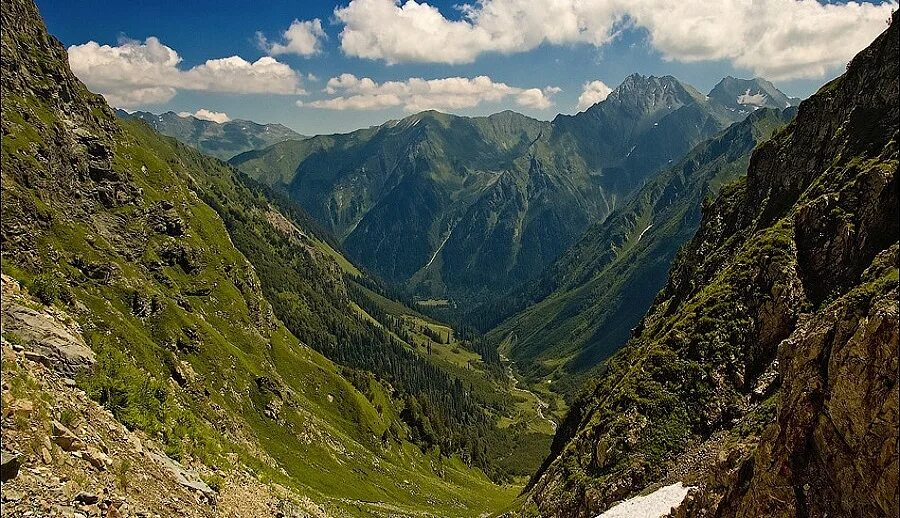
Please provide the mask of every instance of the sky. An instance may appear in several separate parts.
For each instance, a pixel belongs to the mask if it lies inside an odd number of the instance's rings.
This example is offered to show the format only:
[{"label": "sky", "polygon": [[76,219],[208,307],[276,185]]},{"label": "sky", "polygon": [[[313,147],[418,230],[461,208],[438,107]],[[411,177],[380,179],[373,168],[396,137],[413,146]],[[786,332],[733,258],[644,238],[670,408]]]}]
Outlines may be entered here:
[{"label": "sky", "polygon": [[263,123],[280,123],[306,135],[352,131],[430,108],[463,115],[485,115],[509,108],[546,121],[561,113],[575,113],[601,100],[629,74],[672,75],[706,93],[724,76],[765,77],[789,95],[803,98],[843,71],[848,60],[884,30],[896,1],[855,2],[806,0],[480,0],[460,1],[430,0],[218,0],[103,1],[99,0],[36,0],[50,32],[67,47],[72,71],[94,91],[103,94],[111,105],[125,109],[191,114],[212,120],[247,119]]}]

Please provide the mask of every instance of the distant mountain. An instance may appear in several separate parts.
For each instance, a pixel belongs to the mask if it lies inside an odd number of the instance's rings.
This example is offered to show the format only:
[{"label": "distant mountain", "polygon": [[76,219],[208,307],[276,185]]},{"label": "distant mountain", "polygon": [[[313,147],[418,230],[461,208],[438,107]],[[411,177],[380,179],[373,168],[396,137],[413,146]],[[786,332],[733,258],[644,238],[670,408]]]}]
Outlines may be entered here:
[{"label": "distant mountain", "polygon": [[827,84],[800,105],[795,120],[753,151],[746,177],[722,189],[715,200],[704,205],[702,221],[692,241],[677,254],[667,281],[627,345],[605,363],[605,369],[574,404],[554,439],[553,452],[530,483],[520,516],[553,518],[597,516],[619,500],[675,481],[698,487],[671,517],[897,516],[900,511],[897,465],[898,453],[898,238],[900,234],[900,206],[898,202],[898,114],[900,110],[900,14],[894,12],[890,27],[849,63],[845,74]]},{"label": "distant mountain", "polygon": [[756,109],[765,107],[770,108],[782,109],[799,104],[800,99],[788,97],[767,80],[761,78],[747,79],[739,79],[729,76],[720,81],[711,91],[709,97],[717,101],[729,109],[738,112],[748,113]]},{"label": "distant mountain", "polygon": [[513,315],[489,333],[491,340],[503,344],[502,351],[534,379],[552,379],[558,391],[566,393],[577,387],[584,374],[619,349],[650,306],[657,291],[664,285],[668,268],[680,247],[691,238],[699,225],[701,208],[706,200],[717,193],[720,186],[745,174],[751,151],[788,122],[796,111],[763,108],[696,147],[676,165],[654,176],[628,202],[617,209],[605,220],[591,226],[576,244],[545,270],[539,278],[506,297],[494,308],[475,309],[487,315]]},{"label": "distant mountain", "polygon": [[245,120],[233,120],[222,123],[197,118],[193,116],[180,115],[170,111],[158,115],[149,112],[137,111],[131,113],[116,109],[116,115],[120,117],[133,117],[143,120],[159,133],[172,137],[204,153],[226,161],[238,154],[251,150],[260,149],[288,140],[300,140],[306,137],[280,124],[262,124]]},{"label": "distant mountain", "polygon": [[290,141],[237,156],[231,162],[247,174],[290,194],[341,241],[352,258],[378,275],[412,289],[420,297],[450,298],[461,304],[489,299],[535,277],[573,243],[590,224],[607,216],[659,169],[677,161],[694,146],[746,115],[730,110],[670,76],[658,78],[633,75],[626,79],[607,99],[582,113],[545,122],[507,111],[486,117],[460,117],[431,111],[346,134],[318,136],[302,141]]}]

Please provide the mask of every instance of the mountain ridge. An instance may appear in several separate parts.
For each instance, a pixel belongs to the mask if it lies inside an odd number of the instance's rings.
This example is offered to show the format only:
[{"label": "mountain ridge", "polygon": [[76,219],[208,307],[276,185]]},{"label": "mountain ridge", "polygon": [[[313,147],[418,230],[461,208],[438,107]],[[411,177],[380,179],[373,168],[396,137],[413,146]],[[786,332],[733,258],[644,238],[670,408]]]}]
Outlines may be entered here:
[{"label": "mountain ridge", "polygon": [[120,117],[133,117],[143,120],[161,134],[172,137],[201,151],[222,160],[227,160],[241,153],[256,149],[262,149],[286,140],[302,140],[306,137],[281,124],[264,124],[242,119],[237,119],[220,122],[199,118],[193,115],[184,115],[169,111],[159,114],[142,111],[129,112],[116,109],[116,115]]},{"label": "mountain ridge", "polygon": [[[90,93],[68,68],[66,50],[47,32],[33,1],[3,2],[2,147],[3,227],[3,402],[24,410],[3,415],[4,497],[18,491],[27,496],[3,501],[4,512],[44,514],[46,506],[73,506],[73,490],[96,496],[138,512],[158,495],[141,495],[152,488],[141,480],[171,466],[183,466],[191,486],[160,497],[152,510],[165,515],[189,508],[196,517],[234,511],[241,498],[215,503],[218,493],[233,494],[250,483],[268,515],[296,506],[315,515],[379,515],[385,505],[411,516],[483,514],[511,500],[516,487],[495,484],[473,465],[484,465],[490,427],[516,402],[487,372],[491,360],[474,351],[473,342],[385,297],[373,304],[377,288],[304,224],[304,219],[224,163],[154,131],[143,120],[117,118],[100,96]],[[147,447],[117,444],[104,459],[102,449],[81,451],[58,437],[85,433],[100,405],[117,421],[148,441]],[[44,403],[65,395],[45,392],[63,384],[90,405],[52,407]],[[406,371],[400,381],[364,369],[380,358]],[[34,319],[65,323],[63,339],[46,340]],[[6,481],[8,450],[11,446],[29,475]],[[548,437],[510,416],[508,427],[522,426],[539,453]],[[498,469],[520,474],[528,463],[515,458]],[[459,430],[482,433],[481,443],[466,443]],[[59,483],[70,465],[88,474]],[[27,382],[39,371],[51,384]],[[76,344],[92,353],[71,359]],[[341,365],[325,358],[333,345]],[[170,499],[190,494],[189,505]],[[124,447],[128,456],[112,457]],[[95,438],[81,435],[94,448]]]},{"label": "mountain ridge", "polygon": [[405,287],[421,298],[451,299],[458,304],[484,300],[513,283],[527,282],[571,245],[593,220],[604,218],[654,172],[731,123],[738,116],[675,79],[631,75],[611,98],[574,117],[559,115],[550,123],[508,111],[485,117],[462,117],[431,111],[346,134],[318,136],[303,142],[288,142],[236,156],[231,163],[254,178],[291,195],[339,240],[352,258],[377,275]]}]

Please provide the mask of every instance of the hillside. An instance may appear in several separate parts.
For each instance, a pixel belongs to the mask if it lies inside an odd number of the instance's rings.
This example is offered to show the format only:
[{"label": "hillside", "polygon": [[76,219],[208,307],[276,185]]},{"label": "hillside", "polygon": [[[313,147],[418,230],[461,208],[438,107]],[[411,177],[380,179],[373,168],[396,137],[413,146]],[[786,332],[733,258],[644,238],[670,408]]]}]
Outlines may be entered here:
[{"label": "hillside", "polygon": [[610,359],[592,389],[573,406],[554,441],[553,452],[530,484],[521,515],[593,517],[624,497],[676,481],[700,487],[677,514],[681,516],[894,516],[900,501],[897,473],[898,415],[898,243],[900,215],[897,193],[900,17],[895,13],[889,29],[848,64],[847,71],[801,104],[795,120],[752,153],[747,177],[721,190],[716,200],[704,208],[698,233],[676,257],[667,282],[626,347]]},{"label": "hillside", "polygon": [[204,153],[223,160],[227,160],[244,152],[265,148],[277,143],[289,140],[299,140],[307,138],[280,124],[262,124],[245,120],[231,120],[224,122],[217,122],[198,118],[191,115],[182,115],[169,111],[158,115],[143,111],[127,112],[116,109],[116,115],[122,118],[134,117],[144,121],[160,134],[172,137]]},{"label": "hillside", "polygon": [[348,134],[318,136],[299,142],[292,141],[237,156],[231,162],[250,176],[289,194],[341,242],[351,258],[387,281],[405,286],[422,299],[446,299],[461,307],[497,296],[513,285],[532,279],[571,246],[591,223],[603,219],[659,168],[679,159],[695,145],[742,117],[671,77],[630,76],[606,100],[576,116],[559,116],[549,124],[508,111],[485,117],[461,117],[428,111]]},{"label": "hillside", "polygon": [[[251,505],[257,496],[271,512],[292,508],[317,516],[471,516],[493,511],[509,502],[517,488],[494,484],[476,466],[497,466],[480,443],[443,448],[439,440],[456,440],[464,425],[454,417],[465,414],[473,431],[505,437],[496,423],[515,400],[503,401],[503,383],[491,387],[495,400],[486,402],[470,385],[493,383],[489,368],[470,342],[456,339],[439,347],[410,329],[408,340],[389,337],[399,326],[367,315],[345,276],[360,273],[309,225],[304,215],[221,162],[161,136],[138,120],[117,120],[102,98],[87,91],[68,69],[66,51],[47,32],[32,1],[3,2],[2,175],[4,480],[9,452],[18,455],[22,476],[3,483],[4,493],[24,496],[3,504],[4,512],[45,512],[41,502],[71,502],[78,491],[165,514],[215,515],[217,505]],[[466,383],[422,352],[400,353],[414,346],[471,364]],[[408,371],[392,379],[370,364],[380,351]],[[188,475],[159,477],[174,464]],[[531,468],[516,465],[494,474],[515,474]],[[452,331],[434,322],[436,339]],[[339,366],[317,351],[333,353],[345,365]],[[137,437],[148,447],[127,446],[128,437]],[[286,278],[277,278],[277,268],[294,267]],[[83,496],[77,505],[91,507],[93,498]],[[147,491],[164,491],[156,503]],[[174,497],[197,499],[187,507]],[[253,500],[240,493],[252,486]],[[116,421],[128,430],[109,428]],[[273,266],[264,259],[284,259]]]},{"label": "hillside", "polygon": [[629,200],[604,220],[591,226],[580,239],[532,283],[508,295],[498,307],[478,308],[477,312],[505,319],[488,334],[489,340],[502,345],[501,351],[514,360],[535,384],[549,379],[555,391],[570,395],[583,383],[586,375],[622,346],[651,304],[655,295],[665,283],[668,269],[678,249],[691,238],[699,225],[701,207],[724,184],[745,174],[751,151],[790,120],[795,112],[763,108],[697,146],[675,166],[660,173],[650,180]]}]

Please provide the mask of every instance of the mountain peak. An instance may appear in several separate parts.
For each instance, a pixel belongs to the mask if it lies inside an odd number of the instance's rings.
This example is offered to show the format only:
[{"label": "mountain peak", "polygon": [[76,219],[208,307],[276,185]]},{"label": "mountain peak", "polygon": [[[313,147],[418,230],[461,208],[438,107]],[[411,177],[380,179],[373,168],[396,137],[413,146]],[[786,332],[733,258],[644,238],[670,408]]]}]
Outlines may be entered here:
[{"label": "mountain peak", "polygon": [[744,79],[726,76],[709,92],[709,97],[720,103],[731,111],[748,112],[764,107],[783,109],[799,103],[798,99],[791,98],[779,90],[770,82],[763,78]]},{"label": "mountain peak", "polygon": [[626,77],[609,95],[607,99],[594,106],[616,106],[646,114],[656,112],[662,109],[667,110],[676,109],[681,106],[695,102],[703,96],[692,87],[683,83],[674,77],[669,75],[657,77],[652,75],[646,76],[636,73]]}]

